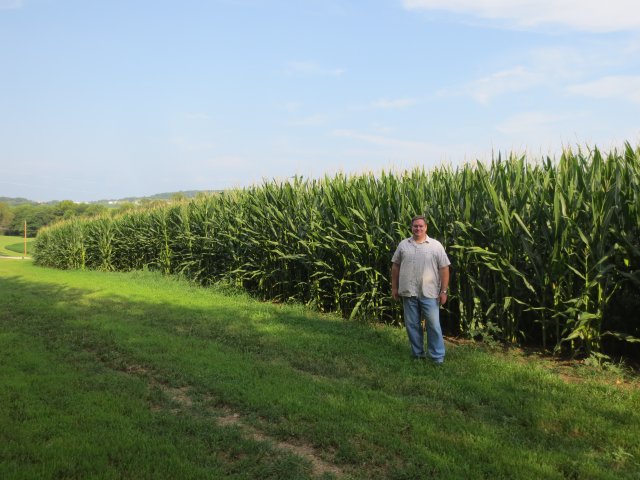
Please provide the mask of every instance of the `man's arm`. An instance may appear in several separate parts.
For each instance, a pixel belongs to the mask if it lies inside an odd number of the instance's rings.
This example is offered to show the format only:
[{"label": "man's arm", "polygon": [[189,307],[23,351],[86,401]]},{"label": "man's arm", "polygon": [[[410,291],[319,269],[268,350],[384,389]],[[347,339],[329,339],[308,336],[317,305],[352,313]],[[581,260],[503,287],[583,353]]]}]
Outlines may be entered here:
[{"label": "man's arm", "polygon": [[399,281],[400,265],[396,263],[392,263],[391,273],[392,293],[392,297],[397,300],[399,299],[398,288]]},{"label": "man's arm", "polygon": [[440,287],[439,300],[441,305],[444,305],[446,302],[448,297],[449,279],[450,276],[449,271],[449,266],[439,268],[441,286]]}]

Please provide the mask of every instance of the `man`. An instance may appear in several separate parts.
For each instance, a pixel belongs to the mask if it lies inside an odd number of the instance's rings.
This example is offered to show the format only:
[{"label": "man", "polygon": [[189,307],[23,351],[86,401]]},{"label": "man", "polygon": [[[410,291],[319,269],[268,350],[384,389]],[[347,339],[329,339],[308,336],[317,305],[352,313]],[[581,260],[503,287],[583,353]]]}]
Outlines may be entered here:
[{"label": "man", "polygon": [[400,242],[392,258],[392,297],[397,300],[402,298],[405,323],[413,357],[422,359],[426,358],[424,346],[421,316],[425,316],[427,335],[427,352],[432,361],[438,365],[443,363],[445,355],[445,348],[439,318],[439,307],[447,301],[450,262],[441,243],[427,236],[427,225],[425,217],[420,215],[413,218],[411,224],[412,236]]}]

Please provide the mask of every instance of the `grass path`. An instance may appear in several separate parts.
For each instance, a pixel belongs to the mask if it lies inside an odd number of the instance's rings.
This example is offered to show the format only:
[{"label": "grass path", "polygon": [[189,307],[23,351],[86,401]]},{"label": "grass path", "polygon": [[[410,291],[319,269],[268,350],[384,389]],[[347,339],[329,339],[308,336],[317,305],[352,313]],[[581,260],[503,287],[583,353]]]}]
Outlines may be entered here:
[{"label": "grass path", "polygon": [[300,307],[265,304],[144,272],[128,273],[68,272],[39,268],[28,262],[0,260],[0,478],[236,478],[275,479],[338,478],[443,479],[636,478],[640,467],[640,390],[638,380],[622,371],[602,371],[578,365],[567,367],[534,355],[486,350],[472,343],[448,343],[447,363],[441,368],[410,360],[404,332],[398,328],[366,326],[312,313]]},{"label": "grass path", "polygon": [[[24,241],[22,237],[0,235],[0,256],[17,257],[22,257],[24,253],[23,243]],[[30,255],[30,249],[34,239],[27,239],[27,254]]]}]

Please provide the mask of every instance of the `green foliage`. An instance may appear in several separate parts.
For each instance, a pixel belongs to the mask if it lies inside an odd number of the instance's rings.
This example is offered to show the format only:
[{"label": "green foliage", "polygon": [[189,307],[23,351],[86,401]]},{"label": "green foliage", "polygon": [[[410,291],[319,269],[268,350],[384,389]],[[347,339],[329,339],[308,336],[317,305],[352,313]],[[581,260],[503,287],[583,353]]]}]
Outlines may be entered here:
[{"label": "green foliage", "polygon": [[6,203],[0,201],[0,233],[6,231],[13,220],[14,214],[11,210],[10,206]]},{"label": "green foliage", "polygon": [[48,266],[126,270],[146,268],[189,277],[203,284],[224,280],[266,299],[301,302],[348,317],[400,323],[399,305],[390,299],[390,258],[398,242],[409,234],[410,217],[423,212],[429,220],[429,234],[444,243],[453,262],[452,293],[444,321],[468,336],[491,336],[510,343],[533,343],[558,351],[585,354],[603,351],[603,337],[607,337],[607,348],[634,343],[640,336],[636,313],[610,315],[613,296],[636,291],[640,280],[640,150],[627,145],[625,150],[604,155],[598,150],[565,152],[556,164],[548,158],[536,163],[514,156],[494,159],[490,165],[477,164],[391,174],[328,177],[322,180],[293,180],[220,193],[129,212],[108,221],[103,218],[60,224],[42,230],[37,240],[36,262]]},{"label": "green foliage", "polygon": [[2,208],[0,203],[0,227],[5,227],[5,231],[7,235],[24,235],[24,223],[27,222],[27,236],[34,237],[41,228],[60,220],[64,220],[82,216],[89,217],[95,216],[106,212],[108,208],[100,204],[76,203],[69,200],[47,204],[21,203],[14,206],[9,209],[10,219],[3,225],[1,216]]}]

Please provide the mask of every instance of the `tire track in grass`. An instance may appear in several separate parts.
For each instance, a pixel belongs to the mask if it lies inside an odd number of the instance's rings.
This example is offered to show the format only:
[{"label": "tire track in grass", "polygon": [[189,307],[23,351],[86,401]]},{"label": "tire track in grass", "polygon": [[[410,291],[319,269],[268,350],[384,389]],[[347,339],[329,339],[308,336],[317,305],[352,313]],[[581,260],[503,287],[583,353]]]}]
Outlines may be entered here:
[{"label": "tire track in grass", "polygon": [[216,420],[219,426],[237,426],[254,440],[260,442],[269,442],[279,449],[288,451],[309,461],[312,466],[313,475],[318,475],[331,474],[339,478],[345,475],[340,468],[321,459],[313,447],[305,444],[295,444],[275,439],[266,435],[258,430],[242,422],[241,416],[237,413],[230,412]]},{"label": "tire track in grass", "polygon": [[[267,442],[276,448],[296,455],[308,461],[311,465],[313,475],[318,476],[330,474],[338,478],[344,477],[345,473],[341,468],[322,459],[316,449],[305,443],[293,443],[276,439],[253,427],[244,422],[241,415],[228,407],[218,410],[208,407],[204,408],[216,416],[213,419],[218,426],[229,428],[233,427],[238,428],[247,436],[257,442]],[[150,388],[157,388],[172,401],[181,407],[177,409],[172,409],[170,413],[177,414],[181,411],[189,412],[194,406],[194,401],[190,393],[191,389],[189,386],[173,387],[154,378],[152,372],[140,365],[126,365],[115,369],[127,374],[147,379]],[[160,411],[164,407],[152,406],[153,411]]]}]

